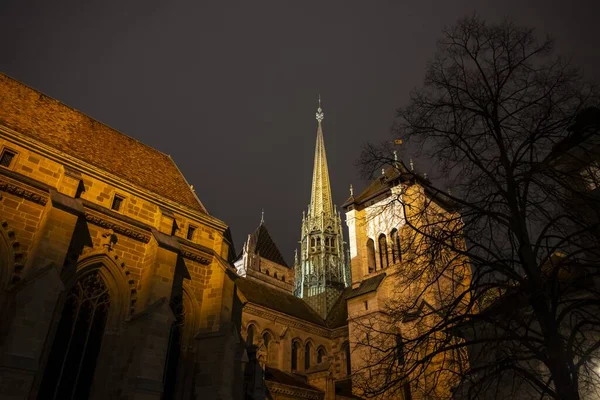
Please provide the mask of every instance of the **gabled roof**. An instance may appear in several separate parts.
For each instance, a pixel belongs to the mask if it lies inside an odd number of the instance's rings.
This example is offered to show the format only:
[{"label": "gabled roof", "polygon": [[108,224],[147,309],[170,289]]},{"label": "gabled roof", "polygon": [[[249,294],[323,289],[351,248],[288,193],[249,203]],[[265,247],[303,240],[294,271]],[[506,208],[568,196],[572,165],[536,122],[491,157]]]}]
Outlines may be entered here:
[{"label": "gabled roof", "polygon": [[352,293],[352,288],[348,287],[342,292],[330,310],[327,316],[326,321],[327,326],[332,329],[338,328],[347,325],[348,314],[347,305],[347,299],[349,294]]},{"label": "gabled roof", "polygon": [[273,240],[263,222],[259,226],[250,236],[250,246],[249,251],[253,251],[255,254],[259,254],[262,257],[289,268],[288,264],[287,264]]},{"label": "gabled roof", "polygon": [[350,299],[356,297],[375,291],[379,286],[385,277],[387,273],[382,273],[380,274],[369,278],[361,282],[359,286],[351,291],[346,297],[346,299]]},{"label": "gabled roof", "polygon": [[236,276],[235,283],[237,287],[249,302],[256,304],[287,315],[321,326],[326,326],[325,322],[305,301],[286,292],[250,279]]},{"label": "gabled roof", "polygon": [[265,366],[265,381],[273,382],[302,389],[309,390],[317,392],[322,393],[322,391],[316,387],[312,386],[306,382],[306,377],[296,374],[285,372],[271,367]]},{"label": "gabled roof", "polygon": [[205,209],[196,196],[170,156],[121,133],[64,104],[41,93],[5,75],[0,72],[0,124],[66,154],[96,167],[142,188],[197,211],[207,213]]}]

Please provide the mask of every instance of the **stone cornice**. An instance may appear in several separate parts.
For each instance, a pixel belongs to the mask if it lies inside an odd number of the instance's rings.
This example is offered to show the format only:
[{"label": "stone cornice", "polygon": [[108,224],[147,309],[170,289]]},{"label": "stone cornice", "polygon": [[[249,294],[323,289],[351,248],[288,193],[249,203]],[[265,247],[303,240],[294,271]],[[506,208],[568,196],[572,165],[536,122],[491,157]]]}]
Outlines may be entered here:
[{"label": "stone cornice", "polygon": [[108,229],[112,229],[114,232],[144,243],[148,243],[151,237],[150,232],[146,233],[127,225],[130,225],[123,221],[115,220],[95,210],[85,209],[85,219],[90,223]]},{"label": "stone cornice", "polygon": [[270,392],[280,394],[297,398],[320,400],[324,398],[324,393],[320,391],[306,388],[302,388],[291,386],[286,385],[276,382],[268,381],[264,381],[268,387]]},{"label": "stone cornice", "polygon": [[298,328],[318,335],[329,339],[332,331],[326,327],[322,327],[285,314],[280,313],[252,303],[247,303],[244,307],[244,311],[248,312],[248,313],[278,322],[288,326]]},{"label": "stone cornice", "polygon": [[[5,176],[0,179],[0,191],[3,191],[41,205],[46,205],[48,200],[50,187],[45,185],[36,185],[34,180],[10,170],[0,167],[0,174]],[[22,187],[24,182],[28,187]]]},{"label": "stone cornice", "polygon": [[19,145],[29,150],[32,150],[50,159],[63,165],[84,173],[99,180],[110,184],[120,189],[133,194],[143,199],[164,207],[173,210],[182,215],[193,220],[199,221],[223,233],[227,228],[226,224],[216,218],[192,209],[176,202],[165,198],[153,192],[138,186],[124,179],[120,178],[101,169],[57,150],[52,147],[30,138],[1,124],[0,126],[0,132],[16,142]]},{"label": "stone cornice", "polygon": [[180,253],[183,257],[200,263],[201,264],[205,265],[209,265],[210,263],[210,259],[205,257],[203,257],[197,254],[182,248],[180,251]]},{"label": "stone cornice", "polygon": [[45,197],[32,191],[23,188],[7,182],[0,181],[0,190],[21,197],[38,204],[45,205],[47,202],[47,197]]}]

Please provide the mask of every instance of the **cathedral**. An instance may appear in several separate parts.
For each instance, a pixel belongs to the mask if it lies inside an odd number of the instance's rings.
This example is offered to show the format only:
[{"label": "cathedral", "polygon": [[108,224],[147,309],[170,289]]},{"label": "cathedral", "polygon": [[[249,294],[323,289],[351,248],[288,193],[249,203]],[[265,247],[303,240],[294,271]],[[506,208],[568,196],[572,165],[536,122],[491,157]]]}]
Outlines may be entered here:
[{"label": "cathedral", "polygon": [[[124,400],[215,399],[293,399],[338,400],[366,398],[361,382],[379,379],[364,344],[376,336],[376,329],[365,331],[365,319],[386,316],[385,305],[401,283],[398,272],[410,248],[405,240],[407,216],[394,200],[402,196],[418,205],[430,196],[400,161],[390,166],[361,193],[349,197],[339,210],[333,203],[325,148],[324,113],[319,100],[316,116],[316,142],[310,203],[300,222],[300,247],[291,266],[286,263],[263,218],[236,255],[228,225],[210,214],[170,157],[0,73],[0,319],[0,399],[120,399]],[[429,382],[399,382],[399,389],[376,398],[416,399]],[[402,340],[414,329],[409,318],[393,326],[395,344],[401,352]],[[454,384],[451,379],[434,389],[441,399],[449,397]],[[438,366],[451,372],[452,363],[443,360]],[[345,241],[341,211],[349,231]],[[440,213],[450,209],[441,201]],[[399,355],[393,362],[403,363]]]}]

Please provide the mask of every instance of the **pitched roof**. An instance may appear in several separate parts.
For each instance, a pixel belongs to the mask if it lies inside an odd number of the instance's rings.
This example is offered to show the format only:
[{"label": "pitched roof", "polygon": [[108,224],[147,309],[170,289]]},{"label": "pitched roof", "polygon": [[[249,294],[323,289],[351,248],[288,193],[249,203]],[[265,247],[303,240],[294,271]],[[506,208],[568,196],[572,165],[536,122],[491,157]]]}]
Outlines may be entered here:
[{"label": "pitched roof", "polygon": [[353,204],[360,205],[389,191],[399,180],[402,182],[413,181],[423,186],[426,194],[434,201],[444,208],[450,210],[454,209],[456,205],[450,197],[445,193],[431,186],[431,182],[426,178],[425,174],[422,175],[415,171],[409,171],[405,165],[399,160],[396,167],[390,166],[384,169],[384,173],[372,181],[370,185],[357,196],[350,196],[342,206],[346,208]]},{"label": "pitched roof", "polygon": [[306,378],[302,376],[297,374],[289,373],[267,366],[265,369],[265,380],[267,381],[274,382],[285,385],[318,392],[323,393],[320,389],[310,385],[306,382]]},{"label": "pitched roof", "polygon": [[301,299],[283,291],[249,279],[237,276],[235,279],[235,284],[248,301],[299,319],[322,326],[326,326],[325,321],[305,302]]},{"label": "pitched roof", "polygon": [[327,316],[326,321],[327,326],[332,329],[341,327],[347,325],[348,314],[347,305],[347,299],[349,294],[352,293],[352,288],[348,287],[341,293],[337,300],[332,307]]},{"label": "pitched roof", "polygon": [[270,235],[264,223],[261,223],[258,228],[254,231],[250,237],[250,241],[251,249],[253,249],[254,253],[258,254],[262,257],[281,265],[289,267]]},{"label": "pitched roof", "polygon": [[353,289],[348,295],[347,293],[346,299],[350,299],[365,294],[369,293],[376,290],[379,286],[385,277],[387,273],[383,273],[369,278],[361,282],[358,288]]},{"label": "pitched roof", "polygon": [[87,116],[5,75],[0,72],[0,124],[64,153],[126,180],[133,184],[200,212],[206,213],[206,211],[173,161],[170,157]]}]

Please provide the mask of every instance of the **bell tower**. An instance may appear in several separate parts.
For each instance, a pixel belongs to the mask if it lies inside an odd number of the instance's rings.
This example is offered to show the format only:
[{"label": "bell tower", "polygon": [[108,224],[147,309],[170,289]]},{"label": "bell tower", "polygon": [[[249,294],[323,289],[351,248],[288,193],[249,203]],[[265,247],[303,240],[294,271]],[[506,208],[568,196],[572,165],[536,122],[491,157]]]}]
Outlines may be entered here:
[{"label": "bell tower", "polygon": [[319,95],[319,102],[316,116],[317,124],[317,131],[312,186],[311,197],[307,212],[303,212],[302,220],[300,256],[295,255],[295,295],[303,299],[316,311],[325,318],[345,287],[349,286],[350,280],[345,256],[342,226],[340,214],[333,204],[326,156],[322,123],[324,116]]}]

